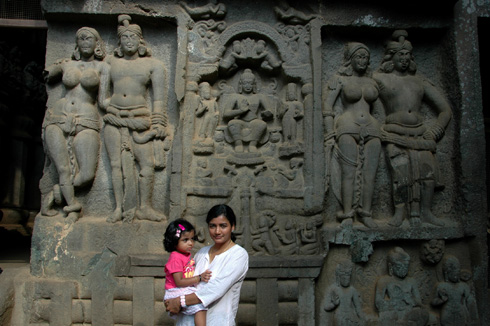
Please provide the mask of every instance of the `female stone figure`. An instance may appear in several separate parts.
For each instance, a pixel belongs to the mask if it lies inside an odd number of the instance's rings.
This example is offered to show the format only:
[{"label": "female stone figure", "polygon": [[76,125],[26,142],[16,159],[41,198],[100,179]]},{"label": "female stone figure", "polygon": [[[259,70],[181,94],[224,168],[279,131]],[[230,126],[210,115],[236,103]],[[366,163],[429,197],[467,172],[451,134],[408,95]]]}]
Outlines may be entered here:
[{"label": "female stone figure", "polygon": [[74,221],[78,218],[82,208],[75,196],[75,188],[87,185],[93,181],[96,171],[100,141],[100,121],[97,103],[102,104],[101,96],[98,96],[101,80],[107,79],[108,73],[107,65],[102,61],[106,55],[102,39],[95,29],[87,27],[81,27],[76,34],[76,47],[71,59],[62,60],[48,67],[44,72],[47,83],[51,83],[61,80],[64,90],[63,97],[47,110],[43,126],[43,138],[47,155],[54,164],[59,176],[59,184],[54,186],[55,197],[62,197],[67,202],[63,210],[70,220]]},{"label": "female stone figure", "polygon": [[[344,210],[337,215],[339,220],[354,219],[356,212],[362,223],[371,228],[378,227],[372,219],[371,206],[375,179],[381,147],[380,136],[380,125],[370,112],[372,107],[378,99],[379,91],[376,83],[370,76],[369,66],[370,50],[362,43],[348,43],[345,48],[344,55],[344,63],[337,73],[329,82],[324,108],[325,123],[326,131],[335,138],[335,152],[341,172],[341,193],[340,197]],[[335,117],[333,106],[339,101],[342,108],[342,113]]]}]

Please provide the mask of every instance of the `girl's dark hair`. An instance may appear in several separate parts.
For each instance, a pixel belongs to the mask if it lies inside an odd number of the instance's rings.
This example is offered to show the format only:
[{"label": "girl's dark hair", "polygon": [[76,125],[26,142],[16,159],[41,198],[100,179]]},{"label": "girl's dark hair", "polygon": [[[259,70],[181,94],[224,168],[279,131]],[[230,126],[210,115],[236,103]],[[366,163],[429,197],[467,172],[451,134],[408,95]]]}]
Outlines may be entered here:
[{"label": "girl's dark hair", "polygon": [[[206,219],[206,223],[208,223],[209,224],[211,220],[222,215],[229,221],[231,226],[236,226],[236,217],[234,212],[232,208],[227,205],[223,204],[219,204],[212,207],[208,212]],[[234,233],[232,231],[231,236],[231,240],[235,242],[236,241],[236,237]]]},{"label": "girl's dark hair", "polygon": [[194,226],[188,221],[184,219],[177,219],[169,223],[165,232],[163,242],[164,247],[166,251],[170,253],[176,250],[178,242],[183,233],[188,232],[195,230]]}]

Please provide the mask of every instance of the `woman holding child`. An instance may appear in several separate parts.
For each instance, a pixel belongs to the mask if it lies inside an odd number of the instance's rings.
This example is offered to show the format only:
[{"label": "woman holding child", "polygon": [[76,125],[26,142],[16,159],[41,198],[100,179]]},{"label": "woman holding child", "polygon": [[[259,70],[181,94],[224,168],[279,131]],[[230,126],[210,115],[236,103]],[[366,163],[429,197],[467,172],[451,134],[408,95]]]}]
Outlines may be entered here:
[{"label": "woman holding child", "polygon": [[[248,270],[248,254],[245,249],[235,243],[234,231],[236,226],[236,217],[232,209],[226,205],[216,205],[209,210],[206,220],[210,236],[214,243],[199,250],[195,256],[196,267],[195,272],[198,276],[207,270],[211,270],[211,277],[207,283],[200,282],[195,293],[185,295],[179,298],[165,300],[166,310],[174,314],[178,313],[184,307],[200,303],[208,308],[206,320],[207,325],[213,325],[234,326],[239,302],[241,286]],[[177,321],[177,326],[194,326],[194,316],[178,314]]]}]

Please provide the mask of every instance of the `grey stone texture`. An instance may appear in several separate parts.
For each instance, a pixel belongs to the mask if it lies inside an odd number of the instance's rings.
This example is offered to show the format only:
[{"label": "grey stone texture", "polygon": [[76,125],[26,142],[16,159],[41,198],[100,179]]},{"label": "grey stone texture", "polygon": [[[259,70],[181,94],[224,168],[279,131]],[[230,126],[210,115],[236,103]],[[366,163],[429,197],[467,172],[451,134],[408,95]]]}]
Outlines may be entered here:
[{"label": "grey stone texture", "polygon": [[[173,325],[163,306],[165,254],[162,241],[167,222],[183,216],[196,226],[197,248],[210,244],[205,217],[210,206],[226,202],[237,214],[236,241],[250,253],[250,268],[243,285],[237,319],[238,325],[454,325],[489,325],[488,313],[484,136],[478,49],[477,18],[490,16],[489,1],[413,1],[401,4],[393,1],[225,1],[96,1],[42,0],[48,27],[46,67],[48,97],[43,139],[47,157],[41,187],[42,209],[36,218],[32,240],[30,273],[0,277],[2,287],[1,320],[7,325]],[[97,61],[95,46],[82,46],[91,39],[103,40],[106,56]],[[60,67],[58,80],[48,79]],[[83,37],[77,30],[88,27]]]}]

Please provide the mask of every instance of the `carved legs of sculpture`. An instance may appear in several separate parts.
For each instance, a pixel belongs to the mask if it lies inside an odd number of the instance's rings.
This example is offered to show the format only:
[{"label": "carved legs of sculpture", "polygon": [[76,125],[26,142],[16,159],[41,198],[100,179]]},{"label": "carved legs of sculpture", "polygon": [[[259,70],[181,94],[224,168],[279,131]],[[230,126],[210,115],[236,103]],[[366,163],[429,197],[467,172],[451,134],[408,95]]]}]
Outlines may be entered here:
[{"label": "carved legs of sculpture", "polygon": [[74,177],[73,183],[75,187],[82,187],[88,185],[94,180],[97,167],[100,142],[98,130],[86,129],[77,134],[74,138],[73,143],[73,149],[78,165],[78,171]]},{"label": "carved legs of sculpture", "polygon": [[372,219],[372,201],[374,190],[376,176],[376,172],[378,167],[381,148],[381,141],[377,137],[366,142],[364,146],[364,158],[362,166],[362,176],[361,201],[358,210],[358,214],[362,220],[362,221],[367,227],[374,228],[378,226]]},{"label": "carved legs of sculpture", "polygon": [[138,208],[135,213],[135,217],[139,219],[143,219],[155,221],[161,221],[166,219],[164,215],[160,213],[153,209],[151,202],[152,202],[152,198],[154,178],[154,174],[153,167],[143,167],[140,172],[139,182],[140,200],[140,204]]},{"label": "carved legs of sculpture", "polygon": [[[353,219],[357,212],[360,222],[370,228],[376,228],[377,224],[373,221],[372,216],[371,208],[374,185],[381,147],[380,140],[376,138],[369,140],[361,149],[356,139],[353,136],[345,134],[340,137],[338,143],[339,149],[342,154],[341,165],[341,194],[342,198],[343,212],[337,215],[338,220]],[[359,197],[354,203],[355,196]],[[354,211],[354,205],[358,208]],[[356,182],[361,183],[356,186]]]},{"label": "carved legs of sculpture", "polygon": [[435,186],[435,180],[425,180],[422,182],[421,197],[421,218],[422,222],[428,223],[439,226],[444,226],[444,222],[438,219],[431,211],[431,206],[433,198]]},{"label": "carved legs of sculpture", "polygon": [[139,176],[138,180],[139,192],[139,204],[136,210],[135,215],[136,218],[141,219],[157,221],[161,221],[167,219],[164,215],[156,211],[152,206],[152,199],[154,183],[155,165],[153,150],[153,141],[142,144],[133,144],[133,150],[135,158],[139,166]]},{"label": "carved legs of sculpture", "polygon": [[78,219],[81,207],[80,203],[76,200],[72,172],[72,164],[70,161],[70,153],[73,148],[69,148],[64,132],[56,125],[50,125],[46,127],[44,135],[45,139],[45,146],[47,150],[47,153],[55,165],[59,178],[59,185],[61,189],[61,192],[67,204],[63,209],[66,215],[70,215],[70,220],[74,220]]},{"label": "carved legs of sculpture", "polygon": [[412,226],[416,226],[422,222],[440,226],[445,224],[432,214],[431,207],[436,183],[435,179],[436,169],[437,169],[435,159],[432,153],[428,151],[405,150],[399,148],[392,144],[387,144],[387,151],[389,155],[393,186],[393,197],[395,208],[395,213],[389,223],[392,226],[400,226],[405,218],[408,214],[407,210],[410,209],[410,222]]},{"label": "carved legs of sculpture", "polygon": [[108,124],[107,123],[104,130],[105,146],[110,161],[113,189],[116,207],[112,214],[107,219],[108,222],[115,222],[122,219],[122,206],[124,189],[123,180],[121,158],[121,136],[118,128]]}]

